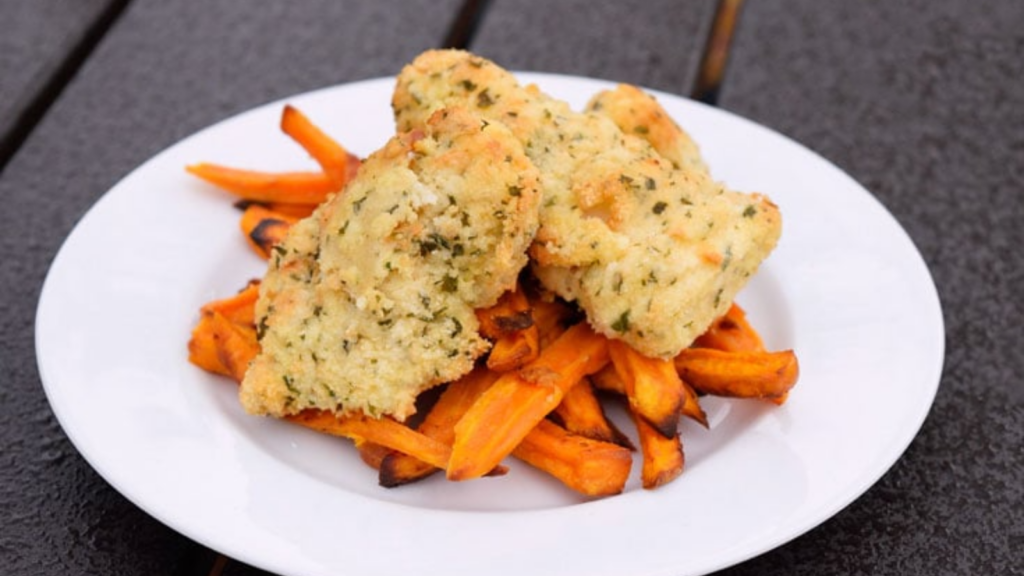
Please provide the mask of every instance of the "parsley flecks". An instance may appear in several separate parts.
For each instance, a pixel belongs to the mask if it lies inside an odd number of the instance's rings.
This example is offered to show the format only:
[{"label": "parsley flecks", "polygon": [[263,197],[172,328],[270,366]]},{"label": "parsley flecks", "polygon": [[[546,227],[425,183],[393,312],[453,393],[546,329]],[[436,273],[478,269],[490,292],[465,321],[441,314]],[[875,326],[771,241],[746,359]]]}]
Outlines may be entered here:
[{"label": "parsley flecks", "polygon": [[513,197],[520,197],[522,193],[522,188],[516,185],[509,185],[507,188],[509,195]]},{"label": "parsley flecks", "polygon": [[357,200],[353,201],[352,205],[354,213],[360,213],[362,204],[367,200],[368,196],[364,196]]},{"label": "parsley flecks", "polygon": [[490,95],[488,89],[486,88],[477,95],[477,106],[480,108],[488,108],[494,104],[495,102],[494,98]]},{"label": "parsley flecks", "polygon": [[655,214],[660,215],[667,207],[667,202],[659,201],[653,206],[652,211]]},{"label": "parsley flecks", "polygon": [[441,286],[442,291],[449,293],[455,293],[458,289],[458,278],[454,276],[450,276],[446,275],[442,281]]},{"label": "parsley flecks", "polygon": [[285,386],[292,394],[299,395],[299,391],[295,388],[294,383],[294,379],[290,375],[284,374],[286,375],[281,376]]},{"label": "parsley flecks", "polygon": [[477,86],[478,85],[467,79],[460,83],[463,88],[467,91],[471,92],[476,90]]},{"label": "parsley flecks", "polygon": [[637,134],[644,135],[645,135],[649,133],[649,129],[647,126],[643,125],[639,125],[634,127],[633,132]]},{"label": "parsley flecks", "polygon": [[619,316],[619,317],[610,327],[617,332],[622,333],[626,333],[630,328],[630,320],[629,322],[630,310],[628,309]]},{"label": "parsley flecks", "polygon": [[257,341],[261,341],[268,329],[267,316],[262,316],[257,324],[256,331]]},{"label": "parsley flecks", "polygon": [[744,210],[742,214],[743,218],[750,218],[754,217],[757,213],[757,208],[753,205],[748,205]]},{"label": "parsley flecks", "polygon": [[647,177],[645,181],[645,185],[647,190],[655,190],[657,186],[655,179],[650,177]]}]

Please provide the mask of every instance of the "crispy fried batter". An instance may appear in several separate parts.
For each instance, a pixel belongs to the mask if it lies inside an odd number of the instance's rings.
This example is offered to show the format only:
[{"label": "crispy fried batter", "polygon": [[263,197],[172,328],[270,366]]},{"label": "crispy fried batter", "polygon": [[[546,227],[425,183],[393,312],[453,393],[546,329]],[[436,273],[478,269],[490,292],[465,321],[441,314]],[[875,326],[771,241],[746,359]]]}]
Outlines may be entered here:
[{"label": "crispy fried batter", "polygon": [[688,171],[707,173],[708,169],[695,142],[671,117],[654,97],[634,86],[620,83],[614,90],[603,91],[593,96],[587,106],[585,111],[606,116],[610,119],[626,134],[632,134],[645,140],[664,158],[670,160],[675,168],[684,169]]},{"label": "crispy fried batter", "polygon": [[310,218],[298,222],[272,256],[256,309],[262,350],[242,382],[241,401],[248,412],[281,416],[309,408],[374,415],[388,414],[401,419],[413,412],[415,397],[427,387],[465,375],[489,345],[478,333],[474,308],[492,305],[501,294],[515,285],[517,275],[527,262],[526,250],[537,229],[538,174],[509,130],[498,123],[489,124],[470,111],[456,107],[437,111],[414,132],[398,135],[367,160],[345,191],[321,206]]},{"label": "crispy fried batter", "polygon": [[[565,298],[578,301],[596,330],[610,337],[622,339],[647,356],[670,358],[692,342],[717,317],[726,311],[732,299],[774,247],[781,230],[781,218],[775,205],[764,196],[734,192],[711,179],[699,158],[683,161],[694,153],[664,125],[666,137],[624,132],[619,126],[632,126],[661,107],[641,100],[642,110],[615,112],[620,103],[637,98],[628,91],[597,97],[608,101],[612,111],[574,113],[567,104],[541,93],[535,86],[521,87],[511,74],[483,58],[465,52],[448,50],[425,52],[400,73],[392,103],[399,129],[419,128],[435,109],[458,104],[474,109],[490,122],[505,124],[522,143],[528,156],[540,171],[542,195],[539,232],[531,249],[536,275],[546,287]],[[681,154],[675,161],[672,148]]]}]

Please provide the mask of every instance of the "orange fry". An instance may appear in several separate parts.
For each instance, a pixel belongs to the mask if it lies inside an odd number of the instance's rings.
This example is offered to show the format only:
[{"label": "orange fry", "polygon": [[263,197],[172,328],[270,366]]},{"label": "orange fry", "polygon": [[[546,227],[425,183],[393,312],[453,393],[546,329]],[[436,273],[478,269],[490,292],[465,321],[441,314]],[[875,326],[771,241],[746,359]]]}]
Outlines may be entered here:
[{"label": "orange fry", "polygon": [[630,410],[631,416],[637,428],[642,456],[641,482],[644,489],[654,489],[671,481],[680,475],[684,469],[685,458],[681,441],[679,435],[675,433],[667,437],[650,425],[647,420]]},{"label": "orange fry", "polygon": [[321,172],[288,172],[274,173],[243,169],[232,168],[209,163],[200,163],[187,166],[186,171],[206,181],[242,198],[259,202],[279,202],[305,204],[321,204],[330,194],[339,191],[338,185],[325,174]]},{"label": "orange fry", "polygon": [[[610,364],[591,376],[590,379],[596,389],[619,394],[623,396],[627,395],[625,382],[620,378],[614,365]],[[683,400],[680,413],[696,421],[706,428],[709,426],[706,415],[699,403],[697,393],[688,383],[680,380]]]},{"label": "orange fry", "polygon": [[338,416],[330,412],[317,410],[305,410],[297,414],[286,416],[286,420],[320,432],[349,438],[357,442],[369,442],[411,455],[438,468],[446,468],[450,452],[449,447],[390,418],[377,419],[361,414]]},{"label": "orange fry", "polygon": [[744,310],[734,303],[723,316],[715,320],[705,333],[695,340],[692,347],[705,348],[711,348],[731,352],[762,352],[766,350],[758,332],[748,323]]},{"label": "orange fry", "polygon": [[535,325],[528,328],[500,336],[495,340],[486,362],[488,368],[496,372],[505,372],[519,368],[539,357],[539,332]]},{"label": "orange fry", "polygon": [[190,339],[188,343],[189,361],[200,368],[209,372],[226,376],[232,376],[228,370],[221,361],[218,349],[219,343],[215,337],[213,313],[201,315],[198,323],[194,328]]},{"label": "orange fry", "polygon": [[560,300],[546,301],[542,299],[531,300],[531,313],[539,333],[539,344],[542,349],[547,347],[559,337],[567,328],[566,324],[573,314],[572,308]]},{"label": "orange fry", "polygon": [[609,364],[589,377],[595,388],[602,391],[615,393],[624,396],[626,395],[626,387],[624,382],[617,373],[613,364]]},{"label": "orange fry", "polygon": [[240,221],[240,226],[247,242],[254,251],[265,259],[269,259],[273,248],[283,240],[291,226],[296,220],[295,218],[274,212],[259,204],[252,204],[246,208]]},{"label": "orange fry", "polygon": [[388,455],[395,454],[400,454],[384,446],[364,440],[354,440],[354,443],[359,453],[361,460],[370,467],[379,471],[383,461]]},{"label": "orange fry", "polygon": [[477,310],[476,315],[480,325],[480,333],[489,339],[496,339],[502,336],[529,328],[534,325],[530,304],[521,288],[517,286],[515,289],[505,292],[493,306]]},{"label": "orange fry", "polygon": [[680,412],[684,404],[683,390],[680,378],[671,360],[661,360],[644,356],[622,341],[610,340],[608,345],[611,360],[620,379],[625,383],[626,395],[631,409],[648,421],[666,437],[670,437],[676,434]]},{"label": "orange fry", "polygon": [[707,348],[690,348],[682,351],[674,360],[674,364],[680,375],[698,391],[709,394],[731,397],[777,399],[782,398],[797,382],[799,375],[798,359],[792,351],[772,352],[728,352]]},{"label": "orange fry", "polygon": [[323,169],[325,173],[335,185],[338,190],[342,189],[349,179],[349,170],[348,165],[350,156],[343,146],[326,134],[303,113],[290,105],[286,105],[283,111],[281,121],[281,129],[303,147]]},{"label": "orange fry", "polygon": [[240,200],[233,205],[243,211],[254,204],[260,205],[277,214],[299,220],[310,216],[314,211],[318,205],[316,204],[308,204],[281,202],[256,202],[245,200]]},{"label": "orange fry", "polygon": [[605,496],[621,493],[628,478],[632,462],[631,451],[619,445],[600,441],[570,433],[556,424],[545,419],[539,422],[513,451],[514,456],[554,476],[572,489],[589,496]]},{"label": "orange fry", "polygon": [[203,314],[192,335],[189,345],[189,361],[208,371],[232,377],[237,382],[241,382],[250,363],[260,351],[254,328],[237,324],[217,312]]},{"label": "orange fry", "polygon": [[[477,368],[469,374],[449,384],[422,421],[417,430],[429,437],[449,445],[453,443],[455,425],[479,396],[497,380],[499,375],[488,370]],[[406,454],[394,453],[385,457],[380,466],[379,482],[381,486],[393,487],[412,482],[436,472],[438,468]]]},{"label": "orange fry", "polygon": [[592,331],[586,323],[580,323],[568,330],[535,360],[520,370],[506,373],[485,392],[477,400],[456,425],[451,460],[447,469],[447,477],[452,480],[464,480],[482,476],[508,455],[537,424],[558,405],[567,390],[585,376],[598,370],[608,362],[607,340]]},{"label": "orange fry", "polygon": [[590,382],[586,378],[568,390],[553,413],[562,424],[568,432],[596,440],[613,443],[631,449],[635,449],[629,439],[608,420]]},{"label": "orange fry", "polygon": [[700,404],[697,392],[684,380],[680,380],[683,402],[680,410],[682,415],[688,417],[702,425],[705,428],[709,428],[709,425],[706,414]]},{"label": "orange fry", "polygon": [[206,314],[218,313],[234,323],[249,326],[255,326],[255,306],[259,293],[260,280],[251,280],[246,286],[234,296],[209,302],[201,308],[201,313]]}]

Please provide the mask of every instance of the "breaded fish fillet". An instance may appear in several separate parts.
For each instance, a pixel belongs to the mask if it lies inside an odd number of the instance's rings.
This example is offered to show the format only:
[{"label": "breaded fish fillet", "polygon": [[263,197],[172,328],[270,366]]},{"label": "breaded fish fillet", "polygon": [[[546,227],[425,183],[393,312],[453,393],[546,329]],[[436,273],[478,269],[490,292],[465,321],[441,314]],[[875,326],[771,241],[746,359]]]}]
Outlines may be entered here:
[{"label": "breaded fish fillet", "polygon": [[708,169],[695,142],[669,115],[653,96],[632,85],[620,84],[613,90],[602,91],[591,98],[585,111],[602,115],[610,118],[623,133],[637,136],[648,142],[662,157],[671,161],[674,167],[691,172],[708,173]]},{"label": "breaded fish fillet", "polygon": [[455,379],[470,371],[475,360],[490,347],[479,335],[474,309],[494,304],[500,295],[514,286],[519,272],[527,263],[526,251],[537,229],[538,175],[519,141],[500,123],[489,124],[470,111],[456,107],[437,111],[415,131],[397,136],[365,161],[344,192],[326,202],[309,218],[296,223],[275,253],[262,285],[256,312],[262,351],[248,370],[239,394],[247,412],[280,416],[308,408],[393,415],[401,420],[413,412],[415,397],[430,386]]},{"label": "breaded fish fillet", "polygon": [[686,135],[672,132],[673,122],[657,124],[666,133],[654,141],[661,153],[648,140],[652,135],[636,129],[644,115],[667,115],[654,100],[639,99],[646,112],[615,111],[621,101],[637,98],[629,93],[606,95],[611,109],[575,113],[567,104],[541,93],[535,86],[521,87],[511,74],[485,59],[465,52],[448,50],[425,52],[400,73],[392,103],[399,129],[418,128],[437,108],[459,104],[474,109],[490,122],[505,124],[523,144],[527,154],[540,171],[542,195],[539,232],[531,249],[535,273],[547,289],[580,304],[596,331],[625,341],[647,356],[668,358],[690,344],[715,318],[725,312],[733,298],[775,246],[781,230],[781,218],[775,205],[761,195],[733,192],[710,178],[694,148],[680,145]]}]

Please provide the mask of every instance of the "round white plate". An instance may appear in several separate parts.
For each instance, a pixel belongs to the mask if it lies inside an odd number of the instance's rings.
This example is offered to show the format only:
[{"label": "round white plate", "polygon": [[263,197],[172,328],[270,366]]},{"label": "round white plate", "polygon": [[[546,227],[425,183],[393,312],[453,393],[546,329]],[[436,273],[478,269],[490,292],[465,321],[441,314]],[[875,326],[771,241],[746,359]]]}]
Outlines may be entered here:
[{"label": "round white plate", "polygon": [[[782,408],[754,401],[704,399],[712,428],[682,424],[688,467],[678,480],[653,492],[639,488],[636,472],[621,496],[589,502],[516,460],[508,476],[453,484],[438,477],[397,489],[381,489],[349,443],[280,422],[245,415],[237,402],[235,384],[203,372],[186,362],[186,344],[202,303],[233,293],[265,268],[244,244],[231,198],[185,174],[183,166],[200,160],[260,169],[295,169],[315,166],[277,127],[283,102],[271,103],[203,130],[154,157],[117,184],[80,222],[55,259],[42,292],[37,319],[37,351],[45,390],[61,425],[88,462],[119,491],[151,515],[185,535],[239,560],[285,575],[648,575],[700,574],[731,565],[782,544],[826,520],[865,491],[896,461],[919,429],[936,394],[944,353],[942,316],[936,291],[923,260],[899,224],[867,191],[833,165],[789,139],[734,115],[666,94],[656,95],[699,143],[715,175],[735,189],[766,192],[781,208],[785,227],[781,244],[739,298],[771,349],[795,348],[803,367],[800,382]],[[380,79],[325,89],[287,99],[356,153],[366,155],[378,147],[394,132],[389,105],[393,79]],[[607,81],[524,73],[519,76],[578,108]]]}]

